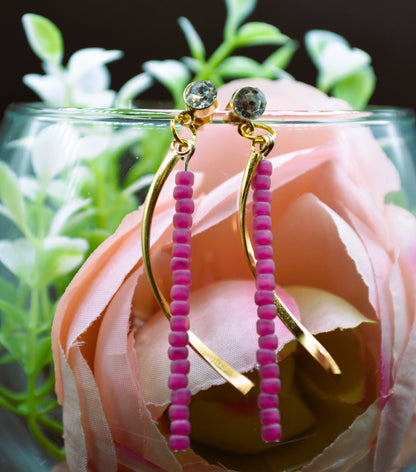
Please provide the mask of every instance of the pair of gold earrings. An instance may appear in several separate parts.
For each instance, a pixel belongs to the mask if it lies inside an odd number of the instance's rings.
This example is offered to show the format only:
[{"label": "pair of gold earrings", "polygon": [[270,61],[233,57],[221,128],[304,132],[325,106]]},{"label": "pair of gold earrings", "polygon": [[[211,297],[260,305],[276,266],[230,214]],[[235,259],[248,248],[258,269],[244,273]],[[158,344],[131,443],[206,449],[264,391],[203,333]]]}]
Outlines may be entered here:
[{"label": "pair of gold earrings", "polygon": [[[168,153],[155,176],[144,204],[142,227],[142,250],[144,267],[154,294],[163,312],[170,321],[169,348],[168,355],[171,362],[171,372],[168,381],[171,392],[171,404],[169,408],[170,430],[169,446],[174,451],[185,451],[190,445],[189,405],[191,400],[191,393],[188,387],[188,375],[190,368],[188,357],[188,345],[192,348],[227,381],[243,394],[247,394],[254,385],[249,379],[234,369],[205,345],[190,329],[189,317],[190,309],[189,301],[192,278],[190,267],[192,214],[194,209],[193,192],[194,174],[189,169],[189,164],[195,149],[198,128],[210,122],[217,105],[217,89],[209,80],[189,83],[184,92],[184,100],[187,108],[170,122],[173,139]],[[239,134],[251,141],[251,153],[243,175],[239,197],[239,228],[245,256],[256,283],[255,302],[257,306],[257,329],[259,344],[256,356],[261,381],[258,402],[260,413],[262,439],[266,442],[280,441],[281,435],[278,395],[280,390],[279,369],[277,362],[278,340],[275,333],[274,318],[278,316],[306,349],[321,365],[324,369],[336,375],[340,374],[340,369],[329,353],[295,317],[276,294],[272,242],[271,202],[272,194],[270,189],[272,164],[265,158],[273,148],[276,135],[272,127],[253,121],[260,118],[266,108],[266,99],[261,91],[253,87],[243,87],[234,93],[227,108],[231,110],[229,121],[237,124]],[[176,201],[173,219],[173,241],[171,265],[172,281],[169,304],[156,283],[150,260],[150,235],[152,220],[157,200],[165,182],[179,160],[184,160],[184,170],[176,172],[173,196]],[[251,186],[253,193],[253,219],[252,238],[246,224],[246,203]],[[176,125],[189,128],[190,138],[180,137]]]}]

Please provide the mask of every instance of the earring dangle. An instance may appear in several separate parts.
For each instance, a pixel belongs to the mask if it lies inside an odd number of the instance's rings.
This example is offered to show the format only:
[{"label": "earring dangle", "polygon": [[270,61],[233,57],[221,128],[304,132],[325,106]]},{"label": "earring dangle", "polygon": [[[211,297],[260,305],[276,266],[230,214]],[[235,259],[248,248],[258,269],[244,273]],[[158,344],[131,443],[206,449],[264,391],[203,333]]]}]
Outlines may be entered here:
[{"label": "earring dangle", "polygon": [[[250,140],[252,151],[243,174],[239,197],[239,229],[245,255],[250,269],[256,281],[257,328],[259,346],[256,356],[261,380],[258,401],[262,426],[262,437],[265,442],[279,441],[281,434],[278,394],[280,390],[279,368],[276,362],[278,342],[275,332],[274,319],[277,315],[299,342],[320,365],[325,370],[334,375],[341,375],[341,370],[330,354],[293,314],[275,292],[275,267],[272,244],[273,240],[271,213],[272,193],[270,189],[272,169],[272,163],[265,158],[273,148],[276,134],[273,129],[264,124],[252,121],[259,119],[266,107],[266,99],[261,91],[253,87],[243,87],[235,92],[227,108],[233,110],[227,121],[238,123],[238,131],[241,136]],[[253,236],[252,240],[246,224],[246,205],[250,187],[253,191],[253,220],[252,224]]]},{"label": "earring dangle", "polygon": [[[215,370],[243,394],[248,393],[254,385],[249,379],[235,370],[206,346],[190,329],[189,317],[190,307],[189,301],[192,276],[190,269],[192,216],[194,208],[193,195],[194,174],[188,168],[190,160],[194,153],[197,129],[212,120],[212,115],[217,105],[216,98],[217,92],[215,86],[210,81],[197,81],[188,85],[184,92],[184,100],[188,108],[170,122],[173,138],[169,152],[157,172],[148,192],[144,205],[141,234],[144,267],[152,290],[163,312],[170,321],[170,327],[168,356],[171,362],[171,373],[168,380],[168,385],[171,391],[171,404],[169,408],[170,430],[169,447],[176,452],[187,450],[190,444],[189,404],[191,399],[191,392],[188,386],[188,375],[190,368],[188,357],[188,345],[192,348]],[[173,241],[171,265],[172,280],[170,305],[159,289],[152,269],[150,255],[150,232],[153,215],[158,197],[166,180],[179,160],[184,160],[184,169],[176,173],[173,197],[176,201],[173,219]],[[189,130],[191,137],[187,139],[178,135],[176,124]]]},{"label": "earring dangle", "polygon": [[[266,106],[266,99],[261,91],[253,87],[243,87],[235,92],[231,100],[231,105],[235,114],[241,120],[238,125],[239,134],[252,141],[252,152],[244,173],[243,182],[240,192],[239,217],[240,227],[244,244],[249,234],[245,222],[245,206],[250,185],[253,191],[253,203],[252,207],[253,219],[252,223],[255,267],[253,273],[256,283],[255,302],[257,306],[257,316],[258,349],[256,355],[256,361],[259,366],[260,384],[260,392],[258,396],[258,406],[260,410],[261,430],[262,439],[266,442],[280,441],[281,436],[280,413],[278,407],[279,403],[278,396],[280,390],[279,367],[276,361],[277,355],[278,340],[275,332],[274,320],[277,315],[277,309],[274,304],[275,272],[272,243],[273,239],[271,216],[271,206],[272,194],[270,190],[272,169],[272,164],[264,158],[273,148],[276,133],[269,126],[252,123],[263,114]],[[266,134],[254,135],[256,129],[266,130]]]}]

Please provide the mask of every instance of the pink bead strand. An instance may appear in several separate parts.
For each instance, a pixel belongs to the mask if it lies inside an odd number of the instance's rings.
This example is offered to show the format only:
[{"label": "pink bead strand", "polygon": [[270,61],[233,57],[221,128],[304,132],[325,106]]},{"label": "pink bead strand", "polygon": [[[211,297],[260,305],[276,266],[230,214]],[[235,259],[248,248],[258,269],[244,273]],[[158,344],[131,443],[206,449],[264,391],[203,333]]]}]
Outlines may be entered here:
[{"label": "pink bead strand", "polygon": [[188,376],[190,365],[188,359],[188,350],[189,338],[187,332],[189,328],[189,306],[190,286],[192,282],[192,275],[190,269],[191,246],[190,245],[192,220],[192,214],[194,210],[194,203],[192,199],[194,176],[192,172],[186,171],[181,171],[176,174],[175,180],[176,184],[173,194],[176,204],[173,219],[174,230],[172,235],[173,243],[171,265],[172,279],[170,311],[172,316],[170,321],[169,348],[168,356],[171,361],[171,373],[168,380],[168,385],[171,391],[171,404],[169,408],[170,430],[169,446],[174,452],[186,451],[190,445],[189,435],[191,428],[189,417],[189,405],[191,397],[191,393],[188,387]]},{"label": "pink bead strand", "polygon": [[255,255],[257,259],[256,270],[256,287],[255,302],[258,307],[257,332],[259,336],[259,347],[257,351],[256,358],[259,368],[259,374],[261,379],[258,406],[260,410],[260,419],[262,424],[261,433],[262,439],[266,442],[275,442],[280,440],[281,436],[280,413],[278,408],[279,402],[278,394],[280,390],[279,368],[276,363],[278,342],[275,332],[274,319],[277,314],[277,309],[273,302],[274,298],[275,278],[274,279],[275,265],[273,259],[271,209],[272,192],[270,191],[272,167],[270,162],[262,159],[257,168],[252,182],[253,196],[253,242]]}]

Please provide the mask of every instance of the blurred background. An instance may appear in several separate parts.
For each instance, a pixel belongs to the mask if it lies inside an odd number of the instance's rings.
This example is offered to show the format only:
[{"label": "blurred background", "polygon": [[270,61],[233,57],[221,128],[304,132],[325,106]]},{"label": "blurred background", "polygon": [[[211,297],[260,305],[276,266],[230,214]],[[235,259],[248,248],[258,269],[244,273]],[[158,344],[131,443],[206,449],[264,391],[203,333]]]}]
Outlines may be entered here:
[{"label": "blurred background", "polygon": [[[221,40],[225,16],[225,0],[196,1],[192,0],[75,0],[67,1],[45,0],[19,0],[2,2],[0,21],[0,43],[2,50],[2,62],[0,78],[0,115],[9,103],[36,100],[36,96],[21,81],[25,73],[41,73],[40,63],[27,44],[21,23],[21,15],[29,12],[44,15],[54,22],[62,31],[65,45],[65,63],[72,53],[83,47],[99,47],[123,50],[125,54],[123,59],[109,65],[112,76],[112,88],[117,90],[127,80],[141,71],[141,63],[151,59],[178,59],[188,54],[186,43],[177,22],[179,15],[188,17],[201,36],[209,54],[215,49]],[[352,46],[363,49],[371,55],[378,82],[371,104],[411,107],[416,110],[416,93],[415,89],[416,67],[415,55],[416,47],[416,2],[412,0],[315,0],[259,0],[256,10],[250,17],[250,21],[264,21],[279,27],[282,32],[299,41],[300,47],[288,69],[296,79],[315,84],[316,70],[304,50],[303,38],[306,31],[313,29],[326,29],[344,36]],[[272,52],[272,48],[260,46],[241,51],[248,56],[261,60]],[[151,99],[169,99],[169,95],[162,87],[154,86],[144,97]]]}]

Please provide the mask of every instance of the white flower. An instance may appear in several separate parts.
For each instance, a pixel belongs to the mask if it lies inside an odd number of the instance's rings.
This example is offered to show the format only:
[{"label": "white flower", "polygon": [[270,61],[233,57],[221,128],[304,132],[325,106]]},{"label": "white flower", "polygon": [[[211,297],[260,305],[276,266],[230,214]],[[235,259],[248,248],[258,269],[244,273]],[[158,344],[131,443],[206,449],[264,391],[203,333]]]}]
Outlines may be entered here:
[{"label": "white flower", "polygon": [[86,48],[78,51],[71,56],[66,67],[47,62],[43,64],[46,75],[32,74],[25,75],[23,79],[24,83],[37,93],[46,104],[53,107],[68,106],[105,107],[113,106],[116,93],[110,89],[110,76],[106,64],[119,59],[123,53],[118,50],[106,50],[102,48]]}]

